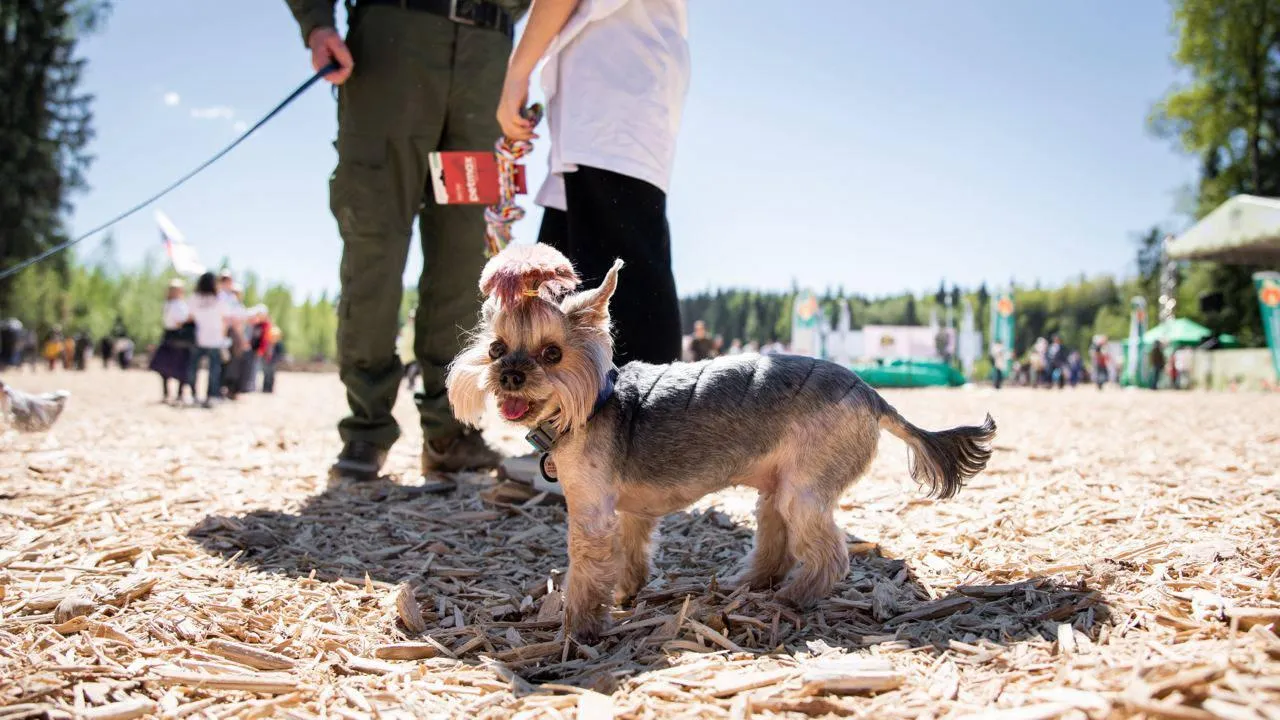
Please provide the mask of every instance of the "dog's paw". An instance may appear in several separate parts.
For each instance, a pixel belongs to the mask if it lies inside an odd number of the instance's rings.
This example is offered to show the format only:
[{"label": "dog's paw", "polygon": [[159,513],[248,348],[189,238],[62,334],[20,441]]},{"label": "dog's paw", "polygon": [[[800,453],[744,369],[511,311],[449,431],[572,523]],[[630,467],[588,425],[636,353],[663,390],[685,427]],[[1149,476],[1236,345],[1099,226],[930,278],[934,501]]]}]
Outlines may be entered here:
[{"label": "dog's paw", "polygon": [[726,587],[735,588],[745,587],[753,591],[764,591],[776,586],[784,577],[776,577],[770,574],[763,574],[747,571],[725,580]]},{"label": "dog's paw", "polygon": [[816,604],[820,598],[813,591],[810,587],[804,586],[797,582],[791,582],[782,587],[774,593],[774,598],[780,602],[799,609],[807,609]]},{"label": "dog's paw", "polygon": [[590,646],[596,644],[607,627],[607,622],[603,612],[598,615],[572,616],[566,617],[566,634],[578,644]]},{"label": "dog's paw", "polygon": [[613,597],[614,605],[618,607],[629,607],[647,583],[647,575],[634,579],[625,579],[619,582],[613,593]]}]

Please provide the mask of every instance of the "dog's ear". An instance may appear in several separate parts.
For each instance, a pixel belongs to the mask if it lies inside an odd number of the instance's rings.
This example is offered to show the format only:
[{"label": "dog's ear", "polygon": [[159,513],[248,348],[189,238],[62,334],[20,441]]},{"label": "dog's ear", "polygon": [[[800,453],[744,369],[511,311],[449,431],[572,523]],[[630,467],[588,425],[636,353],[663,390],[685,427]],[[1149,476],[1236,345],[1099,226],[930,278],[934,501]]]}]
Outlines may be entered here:
[{"label": "dog's ear", "polygon": [[608,303],[616,290],[618,282],[618,273],[625,263],[620,259],[616,259],[600,285],[596,288],[575,294],[565,299],[561,306],[561,310],[569,317],[596,323],[605,322],[609,319]]},{"label": "dog's ear", "polygon": [[481,324],[486,327],[492,326],[492,321],[496,314],[499,308],[499,302],[496,296],[488,296],[481,305]]}]

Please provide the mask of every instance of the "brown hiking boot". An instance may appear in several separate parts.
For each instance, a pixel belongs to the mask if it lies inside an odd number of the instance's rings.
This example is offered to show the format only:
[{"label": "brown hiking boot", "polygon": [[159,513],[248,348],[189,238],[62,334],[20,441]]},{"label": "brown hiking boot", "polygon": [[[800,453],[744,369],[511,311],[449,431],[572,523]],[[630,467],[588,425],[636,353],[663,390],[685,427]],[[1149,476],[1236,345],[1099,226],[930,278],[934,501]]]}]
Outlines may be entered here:
[{"label": "brown hiking boot", "polygon": [[436,472],[448,473],[469,470],[483,471],[495,468],[503,457],[487,445],[479,432],[471,431],[464,431],[460,434],[447,438],[430,439],[424,442],[422,458],[422,469],[424,477]]}]

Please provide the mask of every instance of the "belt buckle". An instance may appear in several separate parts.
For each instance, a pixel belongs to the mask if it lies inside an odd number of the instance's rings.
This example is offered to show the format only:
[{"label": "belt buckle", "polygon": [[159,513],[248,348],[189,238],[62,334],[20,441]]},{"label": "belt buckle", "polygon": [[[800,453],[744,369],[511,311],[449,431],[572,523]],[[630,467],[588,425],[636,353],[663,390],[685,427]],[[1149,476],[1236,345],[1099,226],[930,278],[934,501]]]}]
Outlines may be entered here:
[{"label": "belt buckle", "polygon": [[456,23],[473,26],[478,24],[476,20],[473,16],[462,16],[458,14],[458,9],[460,5],[469,4],[474,0],[450,0],[448,19]]}]

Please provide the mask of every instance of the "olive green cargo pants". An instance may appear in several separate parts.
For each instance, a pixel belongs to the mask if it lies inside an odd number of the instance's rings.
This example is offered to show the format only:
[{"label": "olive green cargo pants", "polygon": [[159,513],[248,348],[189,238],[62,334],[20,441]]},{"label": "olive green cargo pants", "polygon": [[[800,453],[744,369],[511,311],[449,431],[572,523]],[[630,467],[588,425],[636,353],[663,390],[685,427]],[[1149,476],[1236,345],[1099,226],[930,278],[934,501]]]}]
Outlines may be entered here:
[{"label": "olive green cargo pants", "polygon": [[357,11],[347,39],[355,64],[353,75],[339,88],[338,163],[330,181],[331,205],[343,242],[337,347],[341,379],[346,388],[351,414],[338,424],[344,442],[365,441],[388,449],[401,434],[392,413],[403,371],[395,346],[404,272],[415,216],[419,224],[424,261],[415,326],[415,353],[422,367],[424,394],[418,405],[426,438],[444,438],[462,429],[449,410],[444,383],[447,366],[460,349],[463,333],[475,326],[479,310],[478,279],[485,260],[482,206],[436,206],[431,189],[427,154],[437,150],[482,150],[491,148],[501,132],[494,117],[512,41],[500,32],[461,25],[430,13],[385,6],[373,6]]}]

